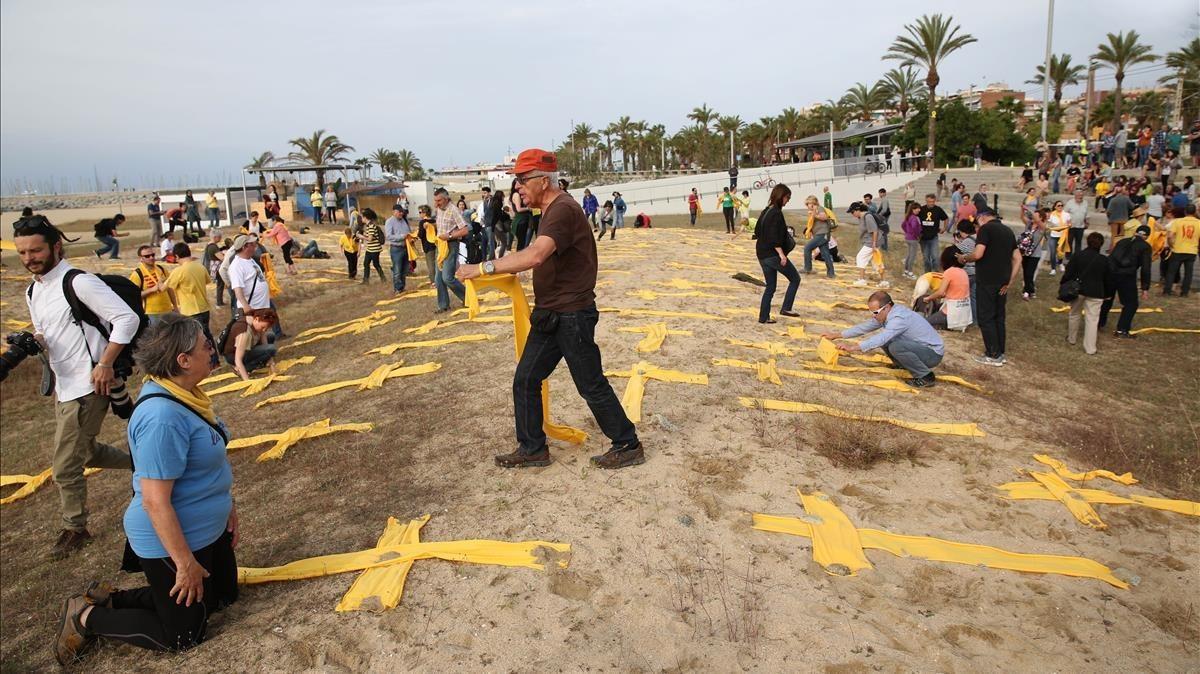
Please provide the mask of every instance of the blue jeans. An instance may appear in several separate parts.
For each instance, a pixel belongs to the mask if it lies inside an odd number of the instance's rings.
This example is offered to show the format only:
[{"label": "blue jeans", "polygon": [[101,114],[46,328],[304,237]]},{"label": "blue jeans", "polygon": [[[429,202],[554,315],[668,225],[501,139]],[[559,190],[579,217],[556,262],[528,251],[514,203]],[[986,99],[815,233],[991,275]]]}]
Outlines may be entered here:
[{"label": "blue jeans", "polygon": [[613,223],[614,235],[615,237],[615,230],[619,228],[623,227],[624,219],[624,211],[614,211],[614,219]]},{"label": "blue jeans", "polygon": [[407,247],[403,245],[390,245],[391,272],[394,291],[399,292],[405,290],[405,281],[408,269],[408,260]]},{"label": "blue jeans", "polygon": [[206,213],[210,229],[217,229],[219,222],[219,208],[207,208]]},{"label": "blue jeans", "polygon": [[906,370],[916,378],[924,377],[932,373],[932,368],[937,366],[942,360],[943,356],[937,353],[929,346],[911,339],[897,338],[886,344],[883,348],[888,357],[898,366]]},{"label": "blue jeans", "polygon": [[[275,357],[278,347],[272,343],[260,344],[255,346],[243,354],[243,364],[247,372],[250,373],[267,365],[271,359]],[[225,359],[228,364],[235,365],[235,355],[226,355]]]},{"label": "blue jeans", "polygon": [[601,430],[611,440],[613,448],[630,447],[638,442],[635,426],[628,418],[609,382],[604,375],[600,351],[594,340],[594,332],[599,316],[594,304],[578,311],[559,313],[558,325],[553,332],[547,333],[534,328],[530,332],[523,352],[514,374],[513,391],[516,435],[521,454],[535,454],[547,446],[541,398],[542,385],[564,358],[577,390],[587,403]]},{"label": "blue jeans", "polygon": [[439,268],[435,282],[437,294],[438,310],[448,310],[450,306],[449,291],[453,292],[459,299],[465,303],[465,285],[455,277],[458,263],[459,241],[449,241],[449,254]]},{"label": "blue jeans", "polygon": [[496,239],[494,226],[490,227],[484,227],[483,229],[485,241],[484,240],[485,250],[485,260],[492,260],[496,259],[495,253],[496,251]]},{"label": "blue jeans", "polygon": [[96,236],[97,240],[101,242],[104,246],[96,251],[97,258],[106,253],[110,253],[110,259],[118,259],[120,246],[119,241],[115,236]]},{"label": "blue jeans", "polygon": [[777,285],[777,274],[783,274],[789,282],[781,309],[785,311],[791,311],[801,280],[794,264],[790,262],[784,267],[777,256],[772,257],[760,259],[760,265],[763,271],[766,285],[764,289],[760,305],[759,322],[764,322],[770,318],[770,308]]},{"label": "blue jeans", "polygon": [[276,312],[276,320],[272,326],[271,333],[274,337],[278,337],[283,334],[277,306],[274,300],[272,299],[269,304],[270,308]]},{"label": "blue jeans", "polygon": [[938,256],[938,248],[939,240],[936,238],[926,240],[921,240],[920,243],[923,257],[924,269],[926,273],[940,271],[940,266]]},{"label": "blue jeans", "polygon": [[822,257],[826,266],[827,276],[831,278],[835,277],[833,262],[828,248],[829,234],[815,234],[805,245],[803,249],[804,265],[804,272],[812,272],[812,250],[820,250]]},{"label": "blue jeans", "polygon": [[879,230],[879,246],[878,246],[881,251],[888,251],[888,234],[891,229],[885,229],[884,227],[880,227]]}]

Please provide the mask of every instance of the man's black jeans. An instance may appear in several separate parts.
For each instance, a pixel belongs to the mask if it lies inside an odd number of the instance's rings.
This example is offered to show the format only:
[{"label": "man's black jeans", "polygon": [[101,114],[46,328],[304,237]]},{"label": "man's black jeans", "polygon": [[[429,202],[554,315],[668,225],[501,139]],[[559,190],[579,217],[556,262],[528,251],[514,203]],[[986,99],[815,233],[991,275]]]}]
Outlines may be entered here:
[{"label": "man's black jeans", "polygon": [[996,358],[1005,354],[1006,342],[1006,296],[1000,293],[1001,286],[991,286],[979,285],[977,289],[977,318],[984,344],[986,356]]},{"label": "man's black jeans", "polygon": [[[1116,329],[1119,332],[1129,332],[1139,305],[1138,277],[1134,274],[1113,274],[1116,291],[1116,295],[1119,299],[1122,306]],[[1114,297],[1109,297],[1103,302],[1098,323],[1099,327],[1106,327],[1108,315],[1114,304]]]},{"label": "man's black jeans", "polygon": [[594,304],[580,311],[559,313],[558,326],[549,334],[532,327],[514,376],[513,388],[516,434],[520,452],[524,454],[538,453],[546,446],[541,399],[542,384],[564,358],[577,389],[587,403],[603,432],[612,442],[614,448],[625,447],[637,442],[636,429],[626,414],[603,372],[600,351],[594,340],[594,332],[599,316]]}]

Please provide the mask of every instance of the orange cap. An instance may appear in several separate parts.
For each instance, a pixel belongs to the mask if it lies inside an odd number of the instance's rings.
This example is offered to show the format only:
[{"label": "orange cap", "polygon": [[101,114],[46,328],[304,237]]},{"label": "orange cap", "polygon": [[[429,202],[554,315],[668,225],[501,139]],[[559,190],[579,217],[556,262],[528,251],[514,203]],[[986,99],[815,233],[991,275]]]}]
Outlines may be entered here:
[{"label": "orange cap", "polygon": [[534,171],[540,171],[553,172],[558,170],[556,156],[551,152],[535,148],[523,150],[518,156],[515,165],[509,173],[518,174]]}]

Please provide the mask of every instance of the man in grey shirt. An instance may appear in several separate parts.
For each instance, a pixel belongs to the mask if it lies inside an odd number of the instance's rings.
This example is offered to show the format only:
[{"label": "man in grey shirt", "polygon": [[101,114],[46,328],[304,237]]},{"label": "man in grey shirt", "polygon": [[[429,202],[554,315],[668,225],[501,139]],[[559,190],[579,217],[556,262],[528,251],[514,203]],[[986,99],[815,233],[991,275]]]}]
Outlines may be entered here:
[{"label": "man in grey shirt", "polygon": [[839,332],[824,333],[822,337],[832,340],[855,337],[873,333],[858,344],[839,345],[839,349],[849,352],[863,352],[878,348],[882,349],[895,365],[908,371],[913,377],[905,382],[912,387],[931,387],[937,380],[931,369],[941,363],[944,354],[944,342],[937,332],[924,317],[905,307],[895,305],[890,294],[884,291],[875,291],[868,299],[868,305],[873,317],[864,322]]},{"label": "man in grey shirt", "polygon": [[1088,201],[1084,197],[1084,191],[1077,188],[1074,192],[1074,198],[1064,205],[1064,210],[1070,216],[1069,241],[1069,248],[1072,254],[1083,249],[1083,240],[1087,225],[1087,218],[1089,211]]},{"label": "man in grey shirt", "polygon": [[1124,168],[1127,164],[1126,156],[1127,152],[1128,133],[1123,126],[1119,126],[1114,139],[1115,163]]},{"label": "man in grey shirt", "polygon": [[879,226],[881,234],[880,249],[884,251],[888,251],[888,234],[890,231],[890,220],[891,210],[887,195],[887,189],[880,188],[878,191],[879,197],[876,201],[876,213],[880,222]]},{"label": "man in grey shirt", "polygon": [[405,290],[405,284],[409,265],[406,240],[411,231],[407,218],[407,212],[398,203],[393,210],[392,216],[388,218],[385,224],[385,241],[389,244],[394,292],[398,294]]},{"label": "man in grey shirt", "polygon": [[1113,247],[1120,236],[1125,223],[1130,219],[1134,206],[1126,191],[1126,187],[1114,187],[1114,193],[1107,204],[1107,218],[1110,229],[1110,238],[1108,252],[1111,253]]}]

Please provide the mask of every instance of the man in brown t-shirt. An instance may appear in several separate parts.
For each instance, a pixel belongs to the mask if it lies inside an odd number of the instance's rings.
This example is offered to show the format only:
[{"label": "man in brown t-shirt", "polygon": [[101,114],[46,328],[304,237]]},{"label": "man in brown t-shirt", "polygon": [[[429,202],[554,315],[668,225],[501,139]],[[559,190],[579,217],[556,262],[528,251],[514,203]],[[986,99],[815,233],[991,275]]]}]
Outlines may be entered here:
[{"label": "man in brown t-shirt", "polygon": [[518,448],[514,453],[495,456],[496,465],[507,468],[550,465],[540,397],[543,382],[554,370],[564,358],[580,395],[586,400],[603,433],[612,441],[610,450],[590,459],[599,468],[617,468],[644,463],[644,455],[634,427],[604,375],[600,352],[593,338],[599,315],[595,306],[595,289],[598,265],[596,248],[586,216],[577,202],[559,188],[556,155],[538,148],[521,152],[512,172],[517,175],[517,189],[525,204],[543,211],[536,238],[528,247],[495,260],[458,268],[457,277],[463,280],[500,273],[513,274],[533,268],[535,308],[531,317],[532,328],[514,376],[514,407]]}]

